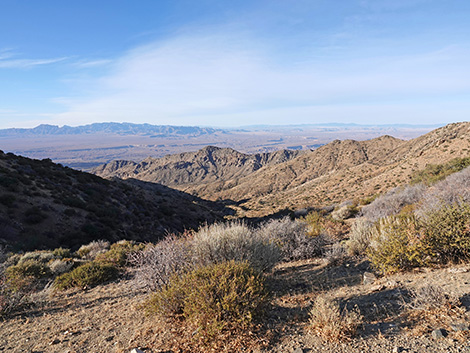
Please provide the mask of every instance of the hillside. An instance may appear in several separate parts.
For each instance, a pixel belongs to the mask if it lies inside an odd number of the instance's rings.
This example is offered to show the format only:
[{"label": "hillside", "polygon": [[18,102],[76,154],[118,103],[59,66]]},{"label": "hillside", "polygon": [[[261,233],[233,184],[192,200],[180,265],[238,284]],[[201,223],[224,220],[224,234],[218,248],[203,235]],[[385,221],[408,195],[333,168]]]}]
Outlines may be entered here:
[{"label": "hillside", "polygon": [[281,164],[299,155],[299,151],[282,150],[273,153],[251,154],[241,153],[229,148],[220,148],[212,146],[208,146],[198,151],[171,155],[160,158],[148,158],[139,163],[124,161],[114,161],[96,168],[92,172],[97,175],[108,178],[117,177],[122,179],[135,178],[145,181],[153,182],[157,181],[162,184],[169,186],[182,188],[187,185],[191,186],[211,183],[221,180],[229,180],[247,176],[266,166]]},{"label": "hillside", "polygon": [[[470,149],[470,123],[466,122],[447,125],[414,139],[406,141],[389,136],[385,136],[365,141],[346,140],[342,141],[336,140],[315,150],[294,155],[290,158],[275,158],[273,163],[240,165],[227,162],[226,158],[222,163],[217,159],[210,161],[209,148],[190,154],[183,154],[148,160],[138,164],[115,162],[95,170],[96,174],[106,177],[134,178],[152,182],[160,182],[206,199],[215,200],[219,199],[237,203],[238,215],[250,217],[268,215],[287,208],[294,209],[335,203],[350,199],[363,198],[407,182],[414,171],[419,170],[432,163],[442,163],[454,158],[467,156]],[[208,163],[202,164],[194,161],[196,155],[207,159]],[[245,161],[253,161],[257,155],[251,157],[244,155]],[[237,157],[237,152],[232,150],[230,154]]]},{"label": "hillside", "polygon": [[48,248],[61,246],[74,247],[93,240],[104,239],[114,241],[125,238],[143,241],[155,241],[168,232],[180,232],[188,228],[196,228],[202,223],[217,220],[224,210],[212,202],[207,202],[186,194],[155,183],[146,183],[134,180],[124,182],[119,180],[111,181],[89,174],[55,164],[48,160],[35,160],[0,152],[0,245],[8,244],[16,248],[29,249]]}]

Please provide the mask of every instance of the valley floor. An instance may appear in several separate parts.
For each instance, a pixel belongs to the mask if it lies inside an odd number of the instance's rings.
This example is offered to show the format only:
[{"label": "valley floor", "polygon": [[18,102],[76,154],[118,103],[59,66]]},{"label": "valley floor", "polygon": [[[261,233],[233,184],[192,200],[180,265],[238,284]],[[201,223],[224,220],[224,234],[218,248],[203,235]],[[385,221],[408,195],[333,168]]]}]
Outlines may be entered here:
[{"label": "valley floor", "polygon": [[[327,264],[322,260],[310,260],[283,264],[276,267],[271,281],[274,292],[273,306],[263,327],[246,342],[240,341],[237,351],[269,352],[470,352],[468,331],[454,332],[450,324],[470,321],[467,312],[470,305],[470,265],[465,265],[431,270],[427,269],[380,278],[369,284],[362,284],[362,277],[367,268],[367,263],[346,262],[338,265]],[[134,286],[131,272],[122,280],[88,289],[58,293],[50,298],[37,298],[38,304],[42,300],[44,304],[17,314],[0,322],[0,352],[128,352],[133,348],[139,347],[146,352],[176,352],[177,340],[181,339],[178,329],[166,326],[145,315],[139,306],[148,295]],[[336,298],[350,310],[357,306],[364,317],[364,322],[357,337],[345,343],[326,343],[308,331],[308,313],[316,296],[321,293]],[[430,315],[412,320],[405,313],[403,305],[411,290],[430,284],[441,287],[445,292],[454,294],[461,298],[462,306],[447,315]],[[448,336],[440,339],[432,338],[431,331],[439,328],[447,329]],[[181,351],[191,351],[190,343],[182,346]],[[226,351],[235,351],[233,346]]]}]

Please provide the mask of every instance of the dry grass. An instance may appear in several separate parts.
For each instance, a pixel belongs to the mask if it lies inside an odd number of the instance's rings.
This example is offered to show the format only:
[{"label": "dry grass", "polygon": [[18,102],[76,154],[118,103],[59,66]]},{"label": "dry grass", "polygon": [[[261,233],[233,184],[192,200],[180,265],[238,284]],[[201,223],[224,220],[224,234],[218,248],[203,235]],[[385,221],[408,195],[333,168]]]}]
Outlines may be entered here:
[{"label": "dry grass", "polygon": [[310,321],[309,329],[318,336],[327,341],[341,341],[351,339],[356,333],[363,319],[358,309],[356,309],[349,311],[345,308],[341,310],[338,303],[324,296],[320,295],[315,300],[314,305],[310,312]]},{"label": "dry grass", "polygon": [[[428,333],[437,328],[444,328],[450,332],[450,324],[458,322],[464,322],[468,320],[467,314],[465,308],[461,306],[459,298],[454,294],[447,293],[439,287],[433,284],[429,284],[411,291],[411,301],[405,304],[405,310],[404,315],[406,323],[411,329],[411,333],[417,336],[421,336]],[[459,338],[468,337],[468,332],[462,333],[456,337]]]}]

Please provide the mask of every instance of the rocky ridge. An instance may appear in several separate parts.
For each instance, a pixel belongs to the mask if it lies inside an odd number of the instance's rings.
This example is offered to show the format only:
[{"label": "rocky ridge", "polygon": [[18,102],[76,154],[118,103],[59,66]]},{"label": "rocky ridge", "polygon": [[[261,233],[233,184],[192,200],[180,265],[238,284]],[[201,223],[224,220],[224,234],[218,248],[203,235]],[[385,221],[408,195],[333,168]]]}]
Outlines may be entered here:
[{"label": "rocky ridge", "polygon": [[153,182],[158,182],[210,200],[225,200],[229,203],[236,204],[238,215],[251,217],[268,215],[286,209],[294,209],[366,197],[406,183],[413,172],[422,169],[428,164],[443,163],[457,157],[466,157],[470,149],[470,122],[451,124],[414,139],[406,141],[389,136],[384,136],[366,141],[344,140],[336,140],[315,150],[296,154],[279,151],[264,158],[267,162],[263,163],[260,155],[245,155],[230,149],[218,149],[207,147],[197,152],[166,156],[160,159],[148,159],[140,163],[113,162],[95,169],[95,173],[106,178],[117,177],[125,179],[132,178]]}]

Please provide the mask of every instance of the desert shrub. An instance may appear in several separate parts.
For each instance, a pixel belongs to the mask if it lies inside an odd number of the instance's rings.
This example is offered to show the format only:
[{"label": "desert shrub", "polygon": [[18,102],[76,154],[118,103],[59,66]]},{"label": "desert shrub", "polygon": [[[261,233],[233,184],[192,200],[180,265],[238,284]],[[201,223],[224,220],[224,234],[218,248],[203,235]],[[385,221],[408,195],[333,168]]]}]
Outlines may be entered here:
[{"label": "desert shrub", "polygon": [[314,211],[309,213],[303,218],[303,220],[308,227],[308,235],[312,236],[313,237],[318,236],[322,233],[323,227],[323,216],[318,212]]},{"label": "desert shrub", "polygon": [[356,204],[352,204],[351,200],[340,205],[331,213],[331,217],[335,220],[344,220],[352,217],[356,215],[359,211]]},{"label": "desert shrub", "polygon": [[363,206],[368,205],[374,201],[378,196],[378,194],[375,194],[370,196],[362,198],[363,199],[358,200],[358,205]]},{"label": "desert shrub", "polygon": [[357,309],[349,311],[345,308],[341,310],[338,303],[323,296],[318,296],[315,300],[314,304],[309,314],[310,318],[309,323],[309,329],[313,331],[315,334],[328,341],[337,341],[349,339],[355,335],[359,326],[361,325],[363,320],[362,317]]},{"label": "desert shrub", "polygon": [[322,235],[312,236],[308,235],[309,231],[309,225],[305,222],[292,220],[288,217],[285,217],[279,220],[270,220],[259,227],[257,231],[261,238],[268,238],[275,241],[280,247],[283,261],[287,261],[312,258],[321,254],[323,248],[326,243],[326,238]]},{"label": "desert shrub", "polygon": [[371,241],[372,233],[373,223],[367,219],[362,217],[363,218],[357,218],[351,227],[349,235],[349,239],[346,244],[349,254],[354,255],[363,255],[366,251],[369,246]]},{"label": "desert shrub", "polygon": [[168,286],[156,292],[146,305],[147,309],[164,317],[179,317],[191,324],[202,329],[202,332],[212,336],[225,329],[238,328],[246,328],[260,315],[269,298],[264,282],[263,276],[259,274],[246,262],[229,261],[197,268],[180,276],[173,277]]},{"label": "desert shrub", "polygon": [[77,252],[77,255],[81,258],[88,260],[93,260],[98,254],[106,252],[109,248],[111,244],[107,241],[103,240],[99,240],[97,241],[93,241],[90,243],[86,245],[82,245]]},{"label": "desert shrub", "polygon": [[76,287],[85,287],[97,285],[117,278],[118,272],[117,268],[112,265],[93,262],[89,262],[78,267],[71,271],[58,276],[56,278],[54,282],[54,288],[61,290]]},{"label": "desert shrub", "polygon": [[424,170],[414,172],[411,176],[410,184],[416,184],[420,183],[428,185],[432,185],[439,181],[444,179],[448,176],[452,174],[460,171],[470,166],[470,156],[465,158],[456,158],[444,164],[433,164],[426,166]]},{"label": "desert shrub", "polygon": [[[404,304],[404,313],[403,317],[407,320],[407,325],[411,328],[414,335],[419,335],[428,334],[437,327],[443,327],[451,331],[452,329],[449,324],[459,322],[465,322],[467,318],[467,310],[462,306],[458,296],[444,292],[441,287],[430,284],[419,288],[411,290],[408,300]],[[467,339],[466,335],[459,337]]]},{"label": "desert shrub", "polygon": [[444,204],[450,205],[458,203],[470,203],[470,168],[466,168],[460,172],[450,175],[444,180],[437,183],[428,189],[421,202],[416,212],[418,216],[425,217],[426,213],[432,212],[434,210],[438,210]]},{"label": "desert shrub", "polygon": [[135,281],[139,287],[143,287],[152,290],[157,290],[168,284],[169,281],[172,276],[181,274],[189,269],[193,267],[190,250],[190,244],[187,237],[177,237],[174,235],[169,235],[163,240],[154,245],[149,245],[144,249],[130,255],[130,264],[136,268]]},{"label": "desert shrub", "polygon": [[60,247],[61,248],[58,248],[54,249],[52,253],[54,257],[58,259],[71,258],[72,256],[70,249],[68,249]]},{"label": "desert shrub", "polygon": [[418,266],[422,264],[424,255],[422,246],[419,235],[420,230],[420,226],[417,220],[414,216],[389,216],[378,221],[375,227],[373,227],[370,245],[367,250],[367,254],[374,268],[379,272],[384,274],[388,274]]},{"label": "desert shrub", "polygon": [[423,197],[426,187],[422,185],[416,185],[412,186],[400,187],[391,190],[384,195],[378,197],[370,204],[362,208],[362,212],[363,216],[372,222],[375,222],[381,218],[398,214],[404,206],[416,203]]},{"label": "desert shrub", "polygon": [[21,291],[27,288],[33,288],[38,284],[37,280],[50,276],[51,274],[49,267],[45,264],[39,261],[33,259],[29,259],[7,268],[6,267],[5,274],[7,283],[11,290],[16,291]]},{"label": "desert shrub", "polygon": [[231,223],[220,223],[202,227],[199,231],[195,233],[191,242],[191,247],[194,258],[197,263],[204,265],[226,262],[231,260],[240,261],[246,261],[259,272],[269,271],[280,259],[280,253],[279,248],[272,239],[264,237],[260,233],[255,232],[244,223],[236,222]]},{"label": "desert shrub", "polygon": [[58,275],[62,274],[71,270],[74,265],[74,261],[71,259],[56,259],[51,261],[48,265],[48,266],[53,275]]},{"label": "desert shrub", "polygon": [[94,261],[105,263],[120,267],[124,266],[127,262],[128,257],[132,254],[144,248],[144,244],[137,244],[132,241],[123,240],[118,242],[111,245],[109,250],[105,252],[97,254]]},{"label": "desert shrub", "polygon": [[324,260],[330,265],[339,265],[343,263],[348,258],[348,254],[347,250],[343,244],[338,242],[333,244],[332,245],[332,246],[325,251],[324,256]]},{"label": "desert shrub", "polygon": [[431,284],[429,284],[422,287],[415,289],[410,292],[410,301],[406,302],[406,307],[410,309],[417,310],[441,310],[444,308],[449,308],[454,307],[460,305],[460,301],[457,296],[446,293],[442,288]]},{"label": "desert shrub", "polygon": [[39,262],[43,264],[47,263],[55,258],[54,254],[50,251],[34,251],[32,252],[27,252],[20,257],[17,263],[17,264],[21,264],[25,262],[27,262],[31,260]]},{"label": "desert shrub", "polygon": [[16,285],[16,288],[11,286],[4,273],[0,272],[0,318],[5,316],[19,307],[23,301],[31,292],[30,287],[30,280],[24,280],[22,285],[18,286],[18,282]]},{"label": "desert shrub", "polygon": [[425,215],[423,229],[423,245],[427,255],[429,256],[432,262],[441,263],[470,259],[470,205],[466,203],[457,203],[450,205],[445,204],[440,208],[432,211]]}]

